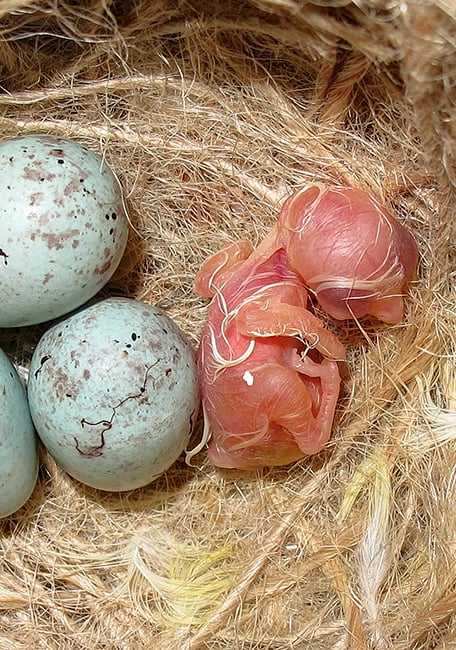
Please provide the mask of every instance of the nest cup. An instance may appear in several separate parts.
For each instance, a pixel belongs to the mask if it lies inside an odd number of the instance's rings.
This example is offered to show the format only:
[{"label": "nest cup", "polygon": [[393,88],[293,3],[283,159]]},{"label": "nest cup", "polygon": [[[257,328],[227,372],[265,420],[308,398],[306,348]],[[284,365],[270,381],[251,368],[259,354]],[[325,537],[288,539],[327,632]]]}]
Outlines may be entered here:
[{"label": "nest cup", "polygon": [[[205,258],[228,242],[244,237],[256,245],[271,227],[286,196],[310,182],[354,185],[372,193],[412,232],[420,248],[420,266],[407,298],[404,323],[394,327],[326,322],[348,346],[348,356],[332,439],[323,453],[290,466],[255,472],[220,471],[208,464],[203,451],[194,458],[195,468],[180,461],[147,488],[120,494],[100,493],[71,480],[41,449],[41,469],[34,495],[21,510],[0,523],[0,649],[75,648],[263,649],[268,648],[439,650],[456,646],[455,501],[455,239],[456,9],[442,0],[376,2],[272,0],[193,2],[88,0],[84,3],[12,0],[0,6],[0,122],[3,138],[32,133],[51,133],[74,139],[103,155],[122,183],[132,224],[126,255],[105,293],[133,297],[160,306],[183,328],[196,348],[208,305],[194,293],[193,278]],[[25,367],[38,337],[37,331],[0,331],[0,345]]]}]

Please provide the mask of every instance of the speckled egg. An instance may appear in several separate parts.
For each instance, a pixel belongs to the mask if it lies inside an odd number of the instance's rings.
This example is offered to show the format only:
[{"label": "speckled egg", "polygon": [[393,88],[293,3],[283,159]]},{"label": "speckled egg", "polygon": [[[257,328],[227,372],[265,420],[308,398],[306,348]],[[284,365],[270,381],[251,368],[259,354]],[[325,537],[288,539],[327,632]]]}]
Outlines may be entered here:
[{"label": "speckled egg", "polygon": [[2,303],[0,314],[0,327],[13,327],[43,322],[65,314],[80,306],[96,294],[108,281],[116,269],[125,250],[128,233],[128,222],[120,185],[114,174],[99,156],[77,142],[50,135],[30,135],[0,142],[0,288]]},{"label": "speckled egg", "polygon": [[26,394],[15,368],[5,353],[0,348],[0,468],[0,517],[5,517],[15,512],[29,499],[36,483],[38,468],[38,461],[37,440],[27,402]]},{"label": "speckled egg", "polygon": [[191,346],[178,326],[163,312],[147,304],[129,298],[108,298],[78,311],[47,330],[38,343],[32,358],[29,375],[28,392],[31,414],[40,438],[50,453],[71,476],[88,485],[105,491],[121,491],[134,489],[150,483],[173,464],[187,446],[199,404],[195,355]]}]

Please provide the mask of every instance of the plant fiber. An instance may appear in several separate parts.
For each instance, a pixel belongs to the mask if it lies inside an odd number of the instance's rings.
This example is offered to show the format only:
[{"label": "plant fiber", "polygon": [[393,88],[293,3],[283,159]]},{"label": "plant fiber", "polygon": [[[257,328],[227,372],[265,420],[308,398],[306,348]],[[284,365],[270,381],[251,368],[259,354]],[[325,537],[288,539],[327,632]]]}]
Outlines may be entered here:
[{"label": "plant fiber", "polygon": [[[192,468],[180,460],[165,475],[144,489],[122,494],[101,493],[74,482],[41,449],[41,470],[34,495],[18,513],[0,522],[0,650],[126,650],[142,648],[173,650],[328,650],[448,650],[456,647],[456,375],[455,370],[456,11],[451,0],[211,0],[83,0],[3,0],[0,4],[0,125],[2,138],[31,133],[53,133],[78,140],[104,156],[122,182],[132,225],[127,254],[106,292],[134,297],[161,306],[183,328],[196,348],[208,305],[194,293],[193,278],[206,257],[230,241],[247,237],[255,246],[274,223],[283,200],[294,190],[310,182],[351,184],[369,191],[412,231],[420,248],[420,266],[407,298],[404,324],[377,329],[372,323],[327,323],[347,346],[348,356],[332,439],[323,453],[290,466],[255,472],[221,471],[207,464],[204,450],[193,458]],[[0,344],[26,367],[38,334],[33,330],[0,332]]]}]

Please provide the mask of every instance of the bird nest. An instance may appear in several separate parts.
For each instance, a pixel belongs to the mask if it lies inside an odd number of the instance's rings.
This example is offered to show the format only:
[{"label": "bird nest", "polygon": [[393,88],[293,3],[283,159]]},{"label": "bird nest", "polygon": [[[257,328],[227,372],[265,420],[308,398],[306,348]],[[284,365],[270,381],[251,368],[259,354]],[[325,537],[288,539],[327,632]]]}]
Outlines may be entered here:
[{"label": "bird nest", "polygon": [[[30,133],[51,133],[74,139],[103,155],[122,182],[132,226],[126,256],[106,292],[136,298],[160,306],[182,327],[196,349],[208,304],[194,292],[194,276],[205,258],[225,244],[243,237],[256,245],[274,224],[284,199],[309,182],[352,185],[371,192],[413,233],[421,252],[418,272],[407,297],[404,323],[379,329],[369,322],[331,324],[348,349],[333,435],[324,452],[289,466],[250,472],[214,469],[202,450],[188,467],[181,459],[156,482],[128,493],[104,493],[81,485],[62,471],[42,448],[38,484],[24,508],[0,522],[0,649],[91,649],[309,649],[442,650],[456,645],[455,509],[456,497],[455,262],[456,12],[450,0],[392,0],[386,4],[368,0],[223,0],[205,1],[9,0],[0,6],[1,138]],[[0,343],[20,365],[26,365],[40,332],[28,329],[0,331]]]}]

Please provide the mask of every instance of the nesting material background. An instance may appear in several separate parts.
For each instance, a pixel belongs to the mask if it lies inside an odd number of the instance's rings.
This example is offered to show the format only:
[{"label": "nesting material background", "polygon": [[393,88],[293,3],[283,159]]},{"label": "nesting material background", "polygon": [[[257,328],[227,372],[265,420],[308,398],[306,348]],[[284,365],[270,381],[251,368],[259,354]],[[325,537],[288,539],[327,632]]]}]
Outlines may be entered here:
[{"label": "nesting material background", "polygon": [[[127,494],[105,494],[84,487],[66,476],[43,451],[38,485],[28,505],[0,524],[0,649],[138,649],[309,649],[442,650],[456,647],[456,485],[455,272],[456,10],[451,0],[356,0],[180,0],[84,0],[8,0],[0,3],[1,138],[28,133],[53,133],[76,139],[104,155],[123,185],[133,227],[127,255],[109,291],[157,304],[180,324],[196,348],[207,306],[193,291],[193,277],[205,258],[228,241],[248,237],[255,245],[275,221],[281,203],[292,190],[312,181],[353,184],[376,195],[414,233],[420,248],[420,268],[408,297],[405,323],[392,328],[328,323],[349,347],[333,438],[324,453],[289,467],[253,472],[219,471],[208,464],[202,451],[191,468],[180,461],[153,485]],[[0,331],[0,344],[25,365],[36,340],[36,331]]]}]

